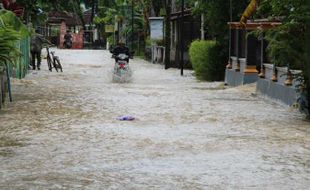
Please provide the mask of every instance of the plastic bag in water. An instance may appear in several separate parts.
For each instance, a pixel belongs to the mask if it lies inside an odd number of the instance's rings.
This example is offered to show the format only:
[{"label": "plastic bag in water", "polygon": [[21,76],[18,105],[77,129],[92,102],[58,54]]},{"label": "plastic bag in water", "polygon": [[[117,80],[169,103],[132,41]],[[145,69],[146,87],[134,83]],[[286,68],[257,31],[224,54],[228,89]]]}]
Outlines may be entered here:
[{"label": "plastic bag in water", "polygon": [[118,120],[123,121],[131,121],[135,120],[135,118],[131,116],[121,116],[117,118]]}]

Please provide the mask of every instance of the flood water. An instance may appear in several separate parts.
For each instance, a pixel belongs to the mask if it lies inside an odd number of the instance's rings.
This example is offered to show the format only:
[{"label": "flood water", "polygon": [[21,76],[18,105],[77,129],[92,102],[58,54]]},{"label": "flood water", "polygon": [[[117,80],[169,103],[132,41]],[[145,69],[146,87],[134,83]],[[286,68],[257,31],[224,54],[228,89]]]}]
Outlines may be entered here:
[{"label": "flood water", "polygon": [[[131,60],[130,64],[133,71],[133,79],[131,83],[120,84],[112,82],[113,61],[108,51],[78,50],[56,50],[56,54],[60,56],[64,69],[64,73],[49,72],[44,59],[42,71],[31,71],[25,79],[13,81],[13,103],[9,103],[0,113],[0,189],[90,189],[182,189],[186,190],[207,189],[310,189],[310,124],[294,109],[274,102],[255,94],[255,86],[251,85],[235,88],[226,88],[221,82],[209,83],[196,81],[190,70],[185,72],[185,76],[181,78],[179,70],[174,69],[164,70],[162,65],[155,65],[139,59]],[[135,121],[118,121],[117,116],[135,116]]]}]

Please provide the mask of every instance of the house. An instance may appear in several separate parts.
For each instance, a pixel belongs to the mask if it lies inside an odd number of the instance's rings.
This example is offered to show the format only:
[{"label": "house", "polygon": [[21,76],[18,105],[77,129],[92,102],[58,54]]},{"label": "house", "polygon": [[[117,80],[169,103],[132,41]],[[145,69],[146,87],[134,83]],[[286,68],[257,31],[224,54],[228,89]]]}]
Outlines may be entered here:
[{"label": "house", "polygon": [[47,37],[52,43],[57,45],[59,48],[63,48],[64,36],[67,30],[69,30],[72,32],[73,42],[73,49],[82,49],[84,44],[83,45],[84,39],[84,33],[82,23],[77,14],[57,11],[53,11],[48,14],[48,19],[45,25],[45,27],[42,27],[41,31],[43,35]]},{"label": "house", "polygon": [[250,83],[256,82],[258,78],[258,74],[263,68],[263,63],[269,62],[266,52],[267,43],[262,36],[259,38],[255,36],[251,32],[258,29],[262,31],[275,27],[281,24],[280,22],[271,22],[264,20],[257,20],[248,22],[244,25],[239,22],[229,22],[228,24],[230,28],[230,40],[231,44],[229,52],[230,52],[229,63],[226,68],[225,81],[228,85],[233,86],[237,86]]},{"label": "house", "polygon": [[[201,22],[200,18],[196,18],[192,13],[192,10],[188,8],[185,9],[183,14],[184,16],[182,20],[182,12],[175,6],[172,7],[171,20],[171,37],[170,54],[171,66],[176,67],[180,66],[181,44],[181,40],[183,41],[184,53],[184,59],[185,67],[191,67],[189,63],[189,49],[191,42],[197,39],[200,39],[201,35]],[[183,19],[183,27],[181,26],[181,22]],[[182,35],[183,39],[180,39]]]},{"label": "house", "polygon": [[[100,27],[95,25],[92,20],[93,20],[93,16],[92,9],[89,9],[85,11],[83,15],[85,24],[84,35],[84,47],[87,48],[100,48],[104,46],[105,46],[104,41],[102,38],[102,33],[100,33],[101,28]],[[97,28],[98,27],[100,28]]]},{"label": "house", "polygon": [[[228,23],[230,28],[230,39],[231,41],[229,62],[226,68],[225,83],[231,86],[237,86],[256,82],[256,91],[266,96],[279,101],[287,105],[293,105],[297,100],[298,95],[295,88],[301,83],[297,80],[293,80],[292,74],[297,74],[302,72],[298,70],[292,70],[287,67],[278,67],[268,58],[266,49],[268,44],[264,37],[264,32],[269,29],[281,25],[281,21],[269,21],[266,19],[261,19],[248,22],[244,25],[239,22],[232,22]],[[253,30],[260,30],[260,34],[258,37],[251,33]]]},{"label": "house", "polygon": [[51,40],[55,45],[56,43],[58,47],[63,48],[63,37],[67,30],[69,30],[72,32],[73,40],[73,49],[81,49],[86,47],[92,47],[94,43],[99,43],[98,40],[100,39],[98,31],[92,21],[92,15],[91,10],[86,10],[83,15],[83,22],[80,17],[74,13],[63,12],[57,11],[49,12],[48,19],[45,26],[41,32]]}]

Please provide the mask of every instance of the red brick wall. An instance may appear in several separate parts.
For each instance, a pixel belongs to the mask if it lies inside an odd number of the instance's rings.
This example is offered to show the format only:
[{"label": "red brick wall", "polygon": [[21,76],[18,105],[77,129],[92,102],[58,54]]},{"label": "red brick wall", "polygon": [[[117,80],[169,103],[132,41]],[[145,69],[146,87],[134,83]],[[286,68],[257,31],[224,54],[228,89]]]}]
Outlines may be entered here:
[{"label": "red brick wall", "polygon": [[60,39],[59,37],[60,41],[59,44],[59,48],[64,48],[63,44],[64,42],[64,36],[66,32],[66,26],[65,22],[62,22],[60,28]]},{"label": "red brick wall", "polygon": [[74,34],[72,35],[73,37],[73,47],[71,48],[76,49],[83,49],[83,35],[84,33],[82,29],[78,34]]},{"label": "red brick wall", "polygon": [[[72,33],[72,38],[73,42],[72,49],[83,49],[83,37],[84,33],[82,29],[78,34],[74,33]],[[59,48],[64,48],[63,44],[64,42],[64,36],[66,33],[66,26],[65,22],[62,22],[60,28],[60,39]]]}]

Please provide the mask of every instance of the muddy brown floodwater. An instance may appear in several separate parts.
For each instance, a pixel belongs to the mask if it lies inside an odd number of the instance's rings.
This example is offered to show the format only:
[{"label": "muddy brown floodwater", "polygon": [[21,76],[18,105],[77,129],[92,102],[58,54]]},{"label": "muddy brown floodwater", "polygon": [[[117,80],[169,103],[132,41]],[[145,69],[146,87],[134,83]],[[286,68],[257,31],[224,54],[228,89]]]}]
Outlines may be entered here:
[{"label": "muddy brown floodwater", "polygon": [[[55,50],[62,60],[64,73],[49,72],[44,61],[42,71],[31,71],[24,80],[13,80],[13,94],[14,102],[7,105],[0,113],[0,189],[84,189],[88,190],[97,189],[182,189],[186,190],[205,189],[296,189],[308,190],[310,186],[310,126],[296,110],[276,103],[256,95],[254,84],[237,88],[225,88],[222,83],[209,83],[196,81],[190,71],[186,71],[184,77],[179,76],[179,71],[175,69],[164,70],[163,66],[151,64],[139,59],[132,60],[130,64],[133,70],[133,81],[127,84],[111,83],[113,63],[107,51],[75,50]],[[119,121],[115,118],[125,115],[135,116],[136,121]]]}]

